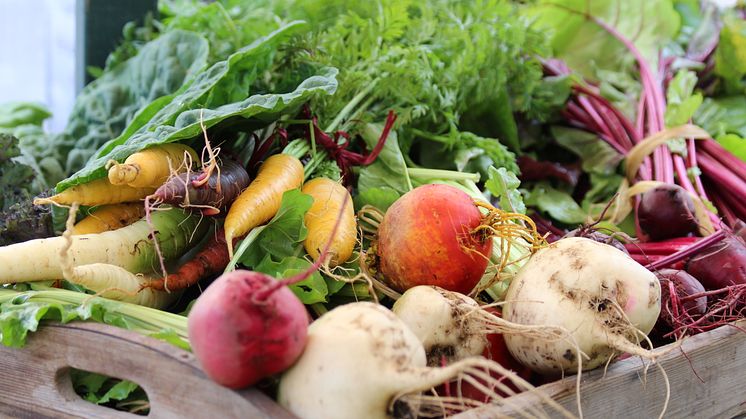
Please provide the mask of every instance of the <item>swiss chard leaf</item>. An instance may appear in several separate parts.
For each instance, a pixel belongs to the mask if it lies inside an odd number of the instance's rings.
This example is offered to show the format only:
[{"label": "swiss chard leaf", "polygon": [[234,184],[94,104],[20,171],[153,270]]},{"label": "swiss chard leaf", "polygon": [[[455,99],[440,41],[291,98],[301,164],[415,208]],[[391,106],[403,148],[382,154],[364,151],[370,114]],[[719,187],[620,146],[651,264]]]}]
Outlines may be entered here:
[{"label": "swiss chard leaf", "polygon": [[715,55],[715,73],[723,78],[726,92],[730,94],[739,94],[744,92],[743,78],[746,74],[746,21],[729,13],[723,19],[723,26],[721,30],[719,42]]},{"label": "swiss chard leaf", "polygon": [[0,131],[27,124],[41,126],[44,120],[52,116],[47,108],[41,104],[24,102],[12,102],[10,103],[0,104]]},{"label": "swiss chard leaf", "polygon": [[665,114],[665,120],[666,126],[671,127],[682,125],[688,122],[693,116],[703,101],[703,96],[699,93],[693,93],[697,82],[696,74],[693,71],[683,70],[678,72],[669,84],[667,92],[667,106]]},{"label": "swiss chard leaf", "polygon": [[[208,128],[230,118],[246,118],[258,127],[266,125],[284,113],[292,112],[317,93],[333,93],[336,88],[336,69],[328,68],[323,70],[322,74],[305,79],[293,92],[278,94],[258,94],[247,97],[248,86],[267,62],[278,44],[306,27],[302,22],[293,22],[231,55],[227,60],[219,62],[197,75],[191,84],[170,97],[156,101],[140,111],[131,125],[118,137],[104,145],[98,152],[96,158],[92,160],[79,172],[58,184],[58,191],[105,176],[104,166],[109,159],[122,160],[131,154],[149,146],[196,137],[201,131],[200,121]],[[238,97],[246,98],[232,103]]]},{"label": "swiss chard leaf", "polygon": [[579,224],[585,222],[587,217],[586,213],[575,201],[570,194],[561,190],[555,188],[545,182],[539,182],[529,191],[525,195],[525,201],[526,205],[536,207],[542,211],[547,213],[554,219],[566,224],[573,225]]},{"label": "swiss chard leaf", "polygon": [[519,190],[520,182],[514,173],[508,171],[504,168],[499,168],[489,167],[489,179],[485,182],[485,186],[492,195],[499,198],[500,206],[503,210],[525,214],[526,208]]},{"label": "swiss chard leaf", "polygon": [[42,290],[21,292],[10,289],[0,289],[0,340],[4,346],[21,347],[25,344],[28,332],[36,331],[41,320],[53,320],[65,323],[75,320],[89,320],[137,331],[141,333],[152,334],[156,328],[160,334],[168,337],[167,341],[172,342],[180,341],[179,347],[188,348],[189,344],[183,337],[186,333],[186,319],[169,313],[161,313],[168,317],[171,324],[178,321],[183,322],[183,333],[179,335],[170,331],[169,327],[164,327],[159,319],[152,318],[158,311],[128,304],[71,291],[54,289],[38,285]]},{"label": "swiss chard leaf", "polygon": [[380,187],[375,187],[366,189],[355,195],[354,200],[355,209],[358,210],[365,205],[370,205],[384,212],[402,195],[400,193],[392,188],[385,186]]},{"label": "swiss chard leaf", "polygon": [[207,42],[202,36],[192,32],[177,30],[167,33],[142,47],[137,55],[117,66],[86,86],[78,95],[67,125],[62,135],[74,139],[74,147],[64,151],[67,156],[66,167],[68,173],[78,169],[106,142],[118,136],[128,126],[135,115],[148,104],[160,98],[169,96],[186,85],[206,66],[208,50]]},{"label": "swiss chard leaf", "polygon": [[599,138],[596,134],[577,129],[558,126],[552,126],[551,131],[555,139],[559,144],[568,149],[580,157],[582,161],[582,167],[584,171],[608,175],[615,172],[623,156],[615,150],[607,143]]},{"label": "swiss chard leaf", "polygon": [[746,138],[733,134],[725,134],[717,137],[716,140],[728,151],[742,160],[746,162]]},{"label": "swiss chard leaf", "polygon": [[552,46],[556,57],[565,61],[570,68],[579,72],[588,79],[597,81],[601,80],[596,72],[597,69],[616,71],[631,70],[635,64],[631,55],[623,44],[586,16],[588,14],[615,28],[619,32],[629,38],[653,68],[657,68],[658,57],[660,47],[671,41],[678,31],[680,24],[680,17],[669,0],[595,0],[591,2],[584,0],[542,0],[532,11],[538,18],[538,24],[552,32]]},{"label": "swiss chard leaf", "polygon": [[713,136],[718,137],[724,134],[736,134],[742,138],[746,138],[746,96],[735,96],[723,97],[714,99],[710,98],[705,99],[702,105],[694,115],[694,122],[700,126]]}]

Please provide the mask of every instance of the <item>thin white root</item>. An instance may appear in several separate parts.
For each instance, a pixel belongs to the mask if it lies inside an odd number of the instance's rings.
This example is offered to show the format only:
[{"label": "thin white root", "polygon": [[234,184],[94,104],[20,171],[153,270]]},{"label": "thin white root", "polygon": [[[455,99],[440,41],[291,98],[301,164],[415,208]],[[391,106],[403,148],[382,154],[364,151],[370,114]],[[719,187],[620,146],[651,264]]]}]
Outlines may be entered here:
[{"label": "thin white root", "polygon": [[[480,357],[471,357],[459,361],[442,368],[430,368],[419,384],[395,396],[391,401],[390,410],[395,401],[406,397],[410,398],[414,394],[418,394],[432,387],[433,383],[441,383],[455,379],[465,381],[490,398],[490,402],[507,406],[512,409],[514,413],[527,417],[545,417],[544,412],[538,409],[540,405],[520,406],[513,403],[509,396],[516,393],[505,383],[510,382],[518,388],[536,395],[542,402],[554,409],[566,418],[575,418],[575,416],[550,397],[519,376],[514,372],[501,366],[496,362]],[[464,399],[460,397],[454,400],[460,403],[453,403],[454,399],[448,397],[448,406],[457,410],[471,408],[476,401],[470,401],[468,407]],[[435,408],[437,403],[428,403],[427,409]],[[424,398],[417,396],[422,400],[430,400],[431,398]],[[446,415],[454,412],[441,412]],[[529,414],[526,409],[530,410],[534,415]],[[493,389],[503,392],[504,396]]]}]

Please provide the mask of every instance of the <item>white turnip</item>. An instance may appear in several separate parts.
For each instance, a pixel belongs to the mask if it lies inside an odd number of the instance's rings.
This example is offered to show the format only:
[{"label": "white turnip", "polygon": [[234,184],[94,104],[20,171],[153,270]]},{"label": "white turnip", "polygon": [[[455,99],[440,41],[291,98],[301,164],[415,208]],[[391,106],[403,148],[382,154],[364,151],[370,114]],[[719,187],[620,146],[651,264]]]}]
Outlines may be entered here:
[{"label": "white turnip", "polygon": [[[299,360],[282,375],[279,387],[278,400],[280,404],[303,419],[320,418],[386,418],[394,402],[404,395],[422,392],[452,379],[460,379],[478,386],[492,396],[491,402],[505,404],[510,401],[490,391],[490,386],[510,394],[515,393],[503,383],[490,377],[488,372],[496,372],[525,390],[532,386],[500,365],[479,357],[467,358],[442,368],[427,368],[425,351],[417,336],[394,314],[384,307],[373,303],[359,302],[340,306],[328,312],[310,325],[305,349]],[[441,400],[440,404],[452,413],[459,408],[458,402]],[[545,396],[543,400],[567,414],[562,408]],[[486,385],[479,384],[475,378],[486,381]],[[462,409],[470,407],[465,402],[461,402]],[[433,403],[430,408],[439,404]]]},{"label": "white turnip", "polygon": [[659,282],[655,275],[614,247],[583,238],[566,238],[553,243],[535,253],[512,281],[506,295],[503,314],[506,321],[527,325],[558,327],[571,333],[569,338],[548,341],[524,334],[505,334],[506,343],[513,356],[525,365],[542,374],[553,375],[578,369],[580,352],[588,358],[582,362],[583,369],[591,369],[603,365],[615,356],[624,352],[654,359],[652,352],[642,348],[640,344],[655,324],[660,311],[661,291]]}]

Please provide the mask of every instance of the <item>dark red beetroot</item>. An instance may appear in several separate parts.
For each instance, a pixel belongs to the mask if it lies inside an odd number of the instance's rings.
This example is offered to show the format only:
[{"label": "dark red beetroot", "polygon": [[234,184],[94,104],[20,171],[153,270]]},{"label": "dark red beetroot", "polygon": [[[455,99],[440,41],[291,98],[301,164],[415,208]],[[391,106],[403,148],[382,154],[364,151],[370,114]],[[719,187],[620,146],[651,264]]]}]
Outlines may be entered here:
[{"label": "dark red beetroot", "polygon": [[698,232],[698,226],[696,221],[693,201],[686,191],[678,185],[672,184],[664,184],[656,187],[642,194],[637,211],[637,217],[639,225],[643,232],[653,241],[663,240],[675,237],[683,237]]},{"label": "dark red beetroot", "polygon": [[486,269],[492,244],[490,237],[482,233],[474,234],[474,230],[483,222],[481,212],[468,195],[455,187],[441,184],[430,184],[415,188],[398,199],[387,211],[378,229],[378,243],[379,269],[390,286],[401,292],[418,285],[434,285],[452,291],[468,294],[478,283]]},{"label": "dark red beetroot", "polygon": [[301,355],[307,339],[308,317],[304,306],[288,287],[278,288],[262,301],[255,301],[257,292],[279,282],[272,277],[256,272],[238,270],[223,275],[213,282],[199,298],[192,308],[188,318],[189,339],[194,352],[208,376],[221,385],[236,389],[247,387],[266,377],[282,371],[289,367]]},{"label": "dark red beetroot", "polygon": [[[661,284],[661,297],[662,307],[660,315],[660,320],[664,321],[669,327],[674,327],[678,319],[685,315],[696,317],[703,315],[707,309],[707,297],[704,295],[695,299],[689,299],[685,301],[681,301],[682,298],[705,292],[704,288],[698,280],[688,273],[682,270],[668,269],[663,269],[655,272]],[[671,295],[676,295],[676,300],[672,299]],[[670,294],[673,287],[674,294]]]},{"label": "dark red beetroot", "polygon": [[717,290],[733,285],[746,284],[746,245],[740,237],[733,235],[729,235],[719,242],[708,247],[691,257],[685,266],[685,270],[700,281],[707,290]]}]

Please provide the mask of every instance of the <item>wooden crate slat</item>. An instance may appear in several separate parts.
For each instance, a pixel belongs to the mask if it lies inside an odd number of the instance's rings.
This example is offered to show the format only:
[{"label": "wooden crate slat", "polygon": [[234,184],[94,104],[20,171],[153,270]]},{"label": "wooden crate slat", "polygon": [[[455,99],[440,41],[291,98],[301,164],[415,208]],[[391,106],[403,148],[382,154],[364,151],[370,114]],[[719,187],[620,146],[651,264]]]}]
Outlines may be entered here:
[{"label": "wooden crate slat", "polygon": [[65,325],[54,323],[44,324],[39,330],[29,336],[27,345],[21,349],[0,347],[0,362],[3,378],[0,382],[0,411],[4,416],[41,417],[130,418],[137,416],[87,402],[74,393],[69,376],[69,368],[75,368],[133,381],[141,385],[148,395],[151,406],[151,417],[166,418],[181,418],[209,411],[209,417],[232,418],[290,418],[294,417],[257,389],[235,391],[219,386],[205,376],[193,355],[170,344],[129,331],[101,324],[77,322]]},{"label": "wooden crate slat", "polygon": [[[665,418],[730,418],[746,412],[746,343],[746,330],[731,326],[725,326],[718,329],[687,338],[681,346],[664,356],[660,361],[668,376],[671,386],[671,396]],[[588,418],[656,418],[661,413],[665,396],[665,386],[661,372],[656,366],[651,366],[644,383],[641,370],[642,362],[639,358],[630,358],[613,363],[604,376],[603,368],[584,373],[581,382],[582,407],[584,416]],[[545,385],[539,388],[576,415],[575,376]],[[515,411],[506,407],[486,406],[456,416],[457,419],[488,419],[506,415],[514,417]],[[511,402],[521,406],[540,403],[534,394],[520,394],[512,398]],[[561,416],[547,408],[547,412],[553,417]],[[746,322],[740,322],[738,327],[746,327]]]}]

